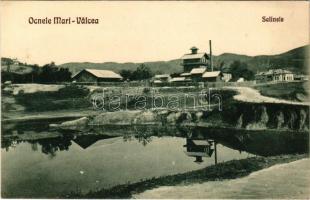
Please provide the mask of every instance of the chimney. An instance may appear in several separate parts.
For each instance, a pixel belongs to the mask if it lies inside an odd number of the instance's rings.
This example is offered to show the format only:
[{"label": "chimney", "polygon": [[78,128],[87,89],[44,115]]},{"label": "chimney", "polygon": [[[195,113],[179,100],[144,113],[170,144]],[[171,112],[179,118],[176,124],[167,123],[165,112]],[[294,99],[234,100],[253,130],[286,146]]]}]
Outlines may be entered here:
[{"label": "chimney", "polygon": [[191,48],[190,51],[191,49],[191,54],[197,54],[198,50],[198,48],[194,46],[194,47]]},{"label": "chimney", "polygon": [[211,71],[213,71],[213,65],[212,52],[212,44],[210,39],[209,41],[210,55],[210,61]]}]

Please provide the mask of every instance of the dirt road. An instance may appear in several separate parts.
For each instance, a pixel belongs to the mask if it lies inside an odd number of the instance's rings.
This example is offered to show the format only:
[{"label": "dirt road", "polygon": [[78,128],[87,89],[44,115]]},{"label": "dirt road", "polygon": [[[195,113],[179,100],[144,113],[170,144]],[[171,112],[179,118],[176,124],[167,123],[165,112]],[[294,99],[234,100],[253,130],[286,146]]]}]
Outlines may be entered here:
[{"label": "dirt road", "polygon": [[247,87],[225,87],[225,89],[233,90],[238,92],[240,94],[238,94],[233,97],[235,100],[247,102],[262,103],[262,102],[269,103],[280,103],[298,105],[309,105],[309,103],[305,102],[301,102],[291,101],[269,97],[261,95],[259,91],[255,89]]}]

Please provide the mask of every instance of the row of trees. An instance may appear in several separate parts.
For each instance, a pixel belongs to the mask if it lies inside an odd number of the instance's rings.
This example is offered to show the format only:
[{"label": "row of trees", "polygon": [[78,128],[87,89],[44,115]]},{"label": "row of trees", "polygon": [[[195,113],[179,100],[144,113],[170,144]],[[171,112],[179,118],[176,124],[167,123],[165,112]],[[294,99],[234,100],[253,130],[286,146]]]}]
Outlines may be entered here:
[{"label": "row of trees", "polygon": [[71,81],[71,75],[72,75],[68,68],[65,68],[57,67],[53,61],[52,63],[44,65],[42,68],[33,72],[34,76],[34,80],[35,82],[46,83],[63,82],[67,82]]},{"label": "row of trees", "polygon": [[145,64],[141,64],[137,69],[133,71],[131,70],[122,70],[121,69],[120,74],[124,79],[125,80],[133,81],[140,80],[150,79],[154,75],[150,69]]}]

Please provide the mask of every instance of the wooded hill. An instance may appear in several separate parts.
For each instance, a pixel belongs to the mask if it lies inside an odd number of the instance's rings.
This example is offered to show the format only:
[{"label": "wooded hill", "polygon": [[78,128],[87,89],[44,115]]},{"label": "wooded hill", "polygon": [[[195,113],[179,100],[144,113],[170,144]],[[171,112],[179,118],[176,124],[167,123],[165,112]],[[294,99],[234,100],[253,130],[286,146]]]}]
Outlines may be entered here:
[{"label": "wooded hill", "polygon": [[[309,54],[306,52],[309,52],[309,45],[296,48],[278,55],[270,55],[250,56],[230,53],[226,53],[213,57],[214,63],[215,68],[223,67],[228,68],[232,62],[237,61],[243,62],[247,64],[250,70],[254,72],[262,71],[275,68],[280,68],[290,70],[296,73],[301,73],[306,74],[308,65]],[[71,73],[74,74],[85,68],[98,69],[105,69],[112,70],[118,72],[125,69],[128,70],[137,70],[135,69],[143,63],[128,63],[106,62],[102,63],[80,62],[71,62],[69,63],[62,64],[57,67],[68,68]],[[169,74],[182,72],[183,68],[181,65],[181,59],[174,59],[176,60],[164,61],[148,62],[144,62],[145,65],[150,68],[153,73],[158,74]],[[10,70],[13,73],[29,72],[26,65],[19,66],[12,66]],[[1,58],[2,67],[1,70],[6,71],[7,67],[3,61],[10,58]]]},{"label": "wooded hill", "polygon": [[[308,58],[307,50],[308,51],[310,46],[301,46],[303,47],[296,48],[284,53],[276,55],[268,55],[252,56],[242,55],[230,53],[225,53],[214,57],[214,64],[216,68],[222,65],[226,68],[229,67],[232,62],[237,60],[246,63],[249,67],[249,69],[255,73],[258,71],[262,71],[274,68],[280,68],[290,70],[296,73],[307,73],[307,63],[305,62]],[[85,68],[100,69],[104,69],[113,70],[117,72],[124,69],[134,70],[143,63],[118,63],[114,62],[96,63],[84,62],[86,63],[71,62],[60,65],[62,67],[68,68],[73,74]],[[146,62],[144,64],[150,68],[154,74],[170,74],[175,73],[182,72],[183,68],[180,64],[181,64],[181,60],[179,59],[168,61]]]}]

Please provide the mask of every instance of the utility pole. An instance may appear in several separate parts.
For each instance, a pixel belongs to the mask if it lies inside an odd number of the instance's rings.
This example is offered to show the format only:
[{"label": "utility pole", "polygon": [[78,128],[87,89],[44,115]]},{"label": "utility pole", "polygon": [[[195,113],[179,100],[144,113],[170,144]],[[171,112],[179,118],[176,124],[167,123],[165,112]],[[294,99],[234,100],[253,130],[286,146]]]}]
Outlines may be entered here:
[{"label": "utility pole", "polygon": [[218,142],[214,141],[214,145],[215,157],[215,165],[217,165],[217,143]]},{"label": "utility pole", "polygon": [[211,71],[213,71],[213,65],[212,52],[212,44],[210,39],[209,41],[210,55],[210,59]]}]

